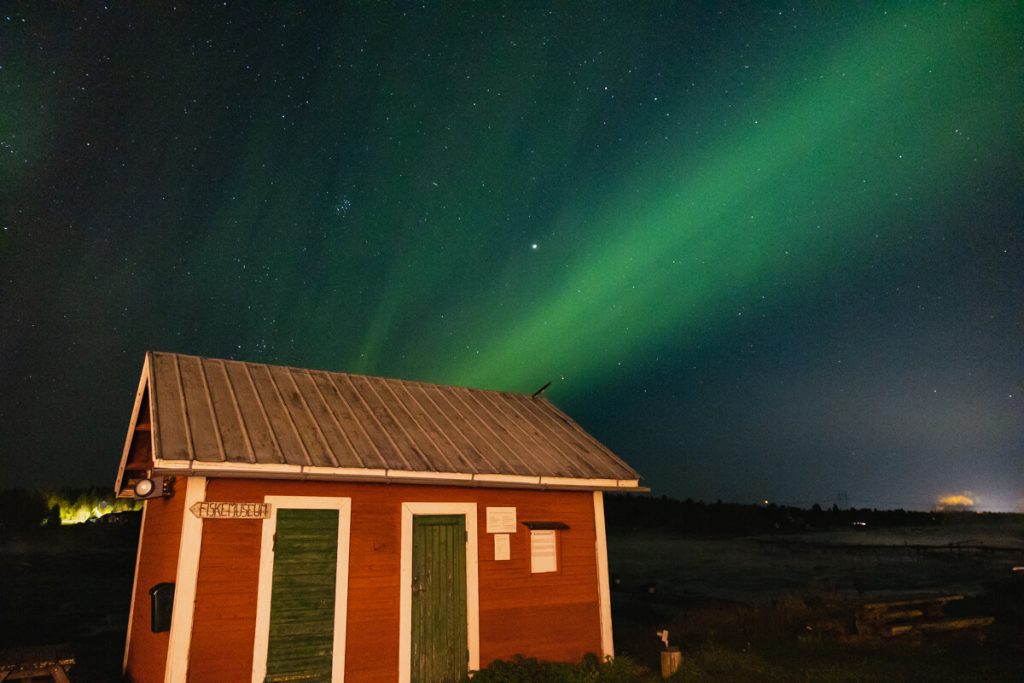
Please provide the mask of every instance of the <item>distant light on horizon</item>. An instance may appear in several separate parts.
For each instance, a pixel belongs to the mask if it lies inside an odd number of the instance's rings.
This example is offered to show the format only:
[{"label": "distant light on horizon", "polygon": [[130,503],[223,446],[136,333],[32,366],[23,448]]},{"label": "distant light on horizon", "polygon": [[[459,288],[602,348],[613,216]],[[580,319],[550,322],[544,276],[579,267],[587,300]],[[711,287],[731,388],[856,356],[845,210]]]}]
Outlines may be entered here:
[{"label": "distant light on horizon", "polygon": [[976,504],[977,497],[969,491],[959,493],[940,495],[936,501],[936,505],[939,510],[955,510],[959,509],[964,510],[973,509]]}]

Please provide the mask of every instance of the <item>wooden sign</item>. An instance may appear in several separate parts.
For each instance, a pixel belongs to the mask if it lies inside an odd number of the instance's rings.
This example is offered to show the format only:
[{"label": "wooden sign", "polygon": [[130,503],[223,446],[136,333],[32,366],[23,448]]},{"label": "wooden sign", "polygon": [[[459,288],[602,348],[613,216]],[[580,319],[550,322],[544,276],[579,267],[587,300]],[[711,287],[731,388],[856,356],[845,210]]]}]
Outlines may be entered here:
[{"label": "wooden sign", "polygon": [[204,519],[266,519],[270,517],[271,504],[267,503],[237,502],[221,502],[204,501],[194,503],[189,509],[196,517]]}]

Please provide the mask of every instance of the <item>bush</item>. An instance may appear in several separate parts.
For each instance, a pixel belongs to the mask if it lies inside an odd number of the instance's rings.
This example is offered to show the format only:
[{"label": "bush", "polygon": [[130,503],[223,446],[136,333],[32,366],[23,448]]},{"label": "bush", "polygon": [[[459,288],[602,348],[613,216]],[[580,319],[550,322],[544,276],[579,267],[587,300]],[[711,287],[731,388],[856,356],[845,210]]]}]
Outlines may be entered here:
[{"label": "bush", "polygon": [[517,656],[510,661],[495,661],[475,674],[472,679],[472,683],[654,683],[659,680],[652,672],[636,664],[626,657],[601,662],[595,655],[586,655],[579,664],[541,661],[536,659]]}]

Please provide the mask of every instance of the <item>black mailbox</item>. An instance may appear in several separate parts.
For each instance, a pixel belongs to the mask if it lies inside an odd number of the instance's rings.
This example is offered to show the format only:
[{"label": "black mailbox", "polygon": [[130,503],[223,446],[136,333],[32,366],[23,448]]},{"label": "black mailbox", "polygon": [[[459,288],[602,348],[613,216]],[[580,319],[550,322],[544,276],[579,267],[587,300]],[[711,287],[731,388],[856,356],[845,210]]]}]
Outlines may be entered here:
[{"label": "black mailbox", "polygon": [[155,584],[149,591],[151,602],[151,629],[153,633],[170,631],[175,584],[170,582]]}]

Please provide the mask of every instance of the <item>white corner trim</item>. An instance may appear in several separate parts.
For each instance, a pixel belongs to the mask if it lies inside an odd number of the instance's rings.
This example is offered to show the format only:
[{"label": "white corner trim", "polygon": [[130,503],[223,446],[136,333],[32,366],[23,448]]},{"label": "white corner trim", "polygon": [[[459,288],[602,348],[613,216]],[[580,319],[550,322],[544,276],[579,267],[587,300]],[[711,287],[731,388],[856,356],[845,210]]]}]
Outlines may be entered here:
[{"label": "white corner trim", "polygon": [[601,631],[602,658],[610,658],[614,656],[609,575],[608,566],[608,557],[603,496],[601,491],[593,491],[596,549],[599,590],[599,603]]},{"label": "white corner trim", "polygon": [[271,504],[271,517],[263,521],[258,584],[257,611],[252,666],[252,683],[263,683],[266,673],[269,638],[274,557],[274,536],[276,532],[277,514],[280,509],[337,509],[339,515],[335,593],[334,633],[332,667],[332,683],[344,683],[346,635],[351,513],[351,498],[344,497],[278,496],[266,495],[263,502]]},{"label": "white corner trim", "polygon": [[132,627],[135,610],[135,602],[137,598],[139,565],[139,561],[141,557],[142,542],[145,537],[146,520],[148,505],[144,502],[137,549],[128,620],[128,627],[126,637],[122,662],[122,675],[126,672],[131,641]]},{"label": "white corner trim", "polygon": [[165,683],[185,683],[187,674],[201,544],[203,520],[192,514],[189,509],[194,503],[205,499],[206,481],[205,477],[188,477],[186,481],[182,514],[182,524],[176,574],[170,633],[164,679]]},{"label": "white corner trim", "polygon": [[412,561],[413,517],[417,515],[464,515],[467,535],[466,553],[467,647],[469,651],[469,671],[480,669],[478,560],[477,535],[477,503],[403,502],[401,513],[400,610],[399,643],[399,664],[398,683],[411,683],[412,597]]}]

